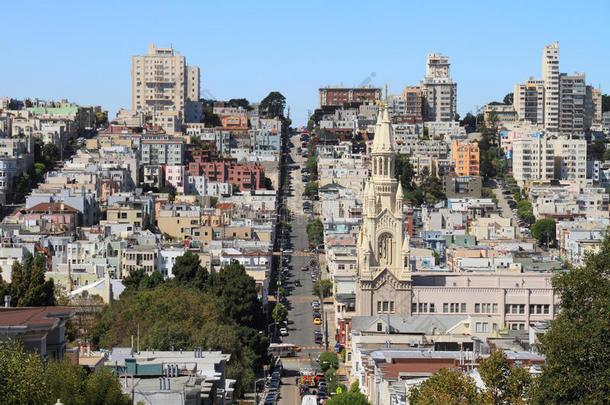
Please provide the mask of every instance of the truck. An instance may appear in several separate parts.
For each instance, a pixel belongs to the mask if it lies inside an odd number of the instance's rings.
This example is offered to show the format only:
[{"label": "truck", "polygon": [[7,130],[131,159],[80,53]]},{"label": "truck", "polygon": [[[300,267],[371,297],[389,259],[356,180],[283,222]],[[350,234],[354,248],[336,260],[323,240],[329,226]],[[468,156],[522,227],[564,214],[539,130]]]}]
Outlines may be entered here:
[{"label": "truck", "polygon": [[317,399],[316,395],[306,395],[302,397],[302,400],[301,405],[317,405]]}]

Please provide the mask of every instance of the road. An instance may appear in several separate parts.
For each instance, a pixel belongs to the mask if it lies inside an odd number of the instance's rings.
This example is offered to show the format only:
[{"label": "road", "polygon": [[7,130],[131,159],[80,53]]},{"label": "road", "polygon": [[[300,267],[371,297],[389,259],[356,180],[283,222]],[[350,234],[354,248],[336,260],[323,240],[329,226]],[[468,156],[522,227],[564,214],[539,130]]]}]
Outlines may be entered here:
[{"label": "road", "polygon": [[522,235],[518,225],[515,217],[510,207],[507,202],[507,198],[512,198],[511,194],[504,195],[503,190],[499,182],[494,182],[493,192],[498,200],[498,209],[499,207],[501,217],[506,218],[512,218],[514,224],[516,228],[516,232],[515,236],[519,239]]},{"label": "road", "polygon": [[[317,272],[317,262],[312,253],[304,252],[308,245],[306,226],[311,217],[303,213],[302,206],[304,185],[301,179],[300,169],[304,163],[304,158],[297,153],[297,148],[300,144],[299,134],[291,137],[289,145],[290,151],[290,158],[288,162],[291,167],[298,164],[299,168],[290,170],[290,174],[293,191],[287,198],[287,205],[292,214],[290,222],[292,226],[290,240],[294,252],[290,257],[290,268],[288,282],[291,292],[288,298],[289,304],[289,311],[288,318],[289,322],[288,335],[282,340],[286,343],[292,343],[302,348],[297,357],[283,359],[285,373],[282,381],[280,405],[291,405],[300,404],[301,399],[296,384],[299,368],[316,368],[315,360],[324,349],[323,345],[314,343],[314,330],[321,328],[313,323],[311,302],[314,298],[312,291],[313,284],[309,267],[313,258]],[[300,280],[302,287],[295,287],[294,280]],[[308,271],[300,271],[303,266],[308,266]]]}]

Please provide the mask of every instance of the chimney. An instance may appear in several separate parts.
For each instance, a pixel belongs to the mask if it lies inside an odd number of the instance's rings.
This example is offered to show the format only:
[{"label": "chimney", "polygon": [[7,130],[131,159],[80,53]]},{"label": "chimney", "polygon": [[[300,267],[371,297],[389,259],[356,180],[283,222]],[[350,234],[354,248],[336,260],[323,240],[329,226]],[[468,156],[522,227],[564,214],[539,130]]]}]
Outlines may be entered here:
[{"label": "chimney", "polygon": [[5,307],[8,308],[10,307],[11,296],[9,295],[5,295],[4,298],[5,303]]}]

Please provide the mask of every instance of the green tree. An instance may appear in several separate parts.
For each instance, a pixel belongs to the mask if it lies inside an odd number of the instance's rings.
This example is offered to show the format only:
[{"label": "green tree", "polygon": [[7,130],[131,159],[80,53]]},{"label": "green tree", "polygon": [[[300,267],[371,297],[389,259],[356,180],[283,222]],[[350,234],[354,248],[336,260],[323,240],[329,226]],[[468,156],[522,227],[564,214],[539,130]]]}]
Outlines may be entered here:
[{"label": "green tree", "polygon": [[490,399],[493,405],[505,405],[525,404],[524,398],[525,398],[531,383],[531,377],[528,371],[521,367],[511,366],[506,355],[500,350],[496,350],[487,358],[481,361],[479,368],[480,375],[487,388],[486,394]]},{"label": "green tree", "polygon": [[413,180],[415,176],[415,172],[413,167],[406,155],[402,155],[397,153],[395,156],[395,178],[400,181],[404,191],[408,192],[413,191],[414,187]]},{"label": "green tree", "polygon": [[602,112],[605,112],[610,111],[610,95],[606,94],[603,94],[602,97]]},{"label": "green tree", "polygon": [[277,303],[273,309],[272,314],[272,316],[273,320],[277,323],[281,322],[287,319],[288,311],[286,307],[281,303]]},{"label": "green tree", "polygon": [[34,256],[28,252],[24,260],[23,264],[16,262],[13,263],[11,276],[12,280],[10,287],[11,294],[13,302],[18,306],[50,306],[55,305],[54,286],[52,279],[45,281],[46,265],[47,259],[45,255],[41,254]]},{"label": "green tree", "polygon": [[106,112],[96,112],[95,115],[95,125],[97,128],[102,127],[106,127],[108,124],[108,113]]},{"label": "green tree", "polygon": [[213,107],[211,106],[204,106],[202,109],[202,121],[200,122],[204,123],[205,127],[212,127],[210,128],[221,126],[221,121],[219,116],[213,112]]},{"label": "green tree", "polygon": [[122,393],[120,384],[117,377],[111,373],[109,368],[104,367],[98,372],[92,374],[86,379],[85,394],[85,404],[90,405],[130,405],[132,402],[130,397]]},{"label": "green tree", "polygon": [[514,93],[511,92],[511,93],[506,94],[503,100],[503,103],[506,105],[512,105],[513,103],[514,97]]},{"label": "green tree", "polygon": [[311,198],[318,194],[318,182],[310,182],[305,185],[303,194]]},{"label": "green tree", "polygon": [[60,158],[60,153],[59,149],[56,144],[52,143],[48,143],[43,146],[41,151],[43,163],[48,167],[50,167],[54,165],[56,161]]},{"label": "green tree", "polygon": [[314,156],[312,156],[307,159],[305,166],[306,170],[315,177],[317,176],[317,162]]},{"label": "green tree", "polygon": [[228,102],[229,105],[236,108],[241,107],[249,111],[253,109],[252,108],[248,100],[244,98],[238,98],[236,99],[230,99]]},{"label": "green tree", "polygon": [[331,297],[333,294],[333,284],[331,280],[327,279],[320,279],[322,280],[318,280],[313,284],[312,288],[312,292],[314,296],[315,295],[320,298],[320,290],[322,290],[322,294],[326,297]]},{"label": "green tree", "polygon": [[439,404],[450,405],[481,405],[485,403],[482,393],[478,389],[474,380],[458,371],[449,371],[445,369],[441,369],[417,387],[412,388],[409,395],[409,404],[416,405],[435,405]]},{"label": "green tree", "polygon": [[59,398],[66,405],[85,405],[85,391],[86,373],[83,367],[73,364],[67,357],[61,362],[52,361],[48,363],[44,376],[46,385],[48,388],[51,398],[55,399]]},{"label": "green tree", "polygon": [[239,264],[232,264],[225,267],[218,272],[212,275],[209,280],[209,287],[205,290],[220,299],[220,305],[226,315],[240,325],[247,326],[256,329],[260,328],[264,323],[262,316],[262,305],[258,297],[258,293],[254,279],[247,274],[244,267]]},{"label": "green tree", "polygon": [[476,116],[469,112],[464,116],[464,117],[460,123],[460,125],[466,127],[476,130],[476,123],[477,119]]},{"label": "green tree", "polygon": [[369,403],[364,395],[360,393],[356,393],[348,392],[349,393],[343,393],[334,396],[324,404],[328,405],[369,405]]},{"label": "green tree", "polygon": [[606,152],[607,143],[606,139],[595,139],[588,145],[587,150],[587,156],[588,154],[587,160],[603,160]]},{"label": "green tree", "polygon": [[199,256],[196,254],[189,251],[176,258],[172,271],[173,272],[175,281],[180,284],[192,286],[198,289],[203,290],[205,287],[208,280],[208,271],[201,265]]},{"label": "green tree", "polygon": [[270,118],[284,118],[284,111],[286,104],[286,99],[281,93],[276,91],[272,91],[262,100],[259,106],[259,111],[261,115]]},{"label": "green tree", "polygon": [[546,357],[546,363],[542,368],[542,374],[534,380],[532,404],[607,404],[610,397],[610,372],[607,366],[610,362],[610,317],[607,312],[610,307],[610,238],[607,234],[600,246],[599,253],[588,256],[585,260],[585,265],[557,275],[552,279],[552,284],[561,301],[561,311],[551,323],[548,332],[540,338],[540,343],[536,349]]},{"label": "green tree", "polygon": [[43,360],[37,353],[26,353],[19,342],[12,341],[0,342],[0,397],[3,404],[10,405],[16,405],[29,404],[36,405],[48,404],[51,399],[45,383],[45,377]]},{"label": "green tree", "polygon": [[319,219],[315,219],[315,220],[308,223],[306,227],[306,230],[309,242],[314,246],[317,246],[323,243],[323,224]]},{"label": "green tree", "polygon": [[535,222],[531,227],[531,233],[534,238],[538,240],[539,244],[546,244],[547,246],[555,243],[556,235],[556,229],[555,220],[551,218],[544,218]]},{"label": "green tree", "polygon": [[321,353],[318,359],[319,365],[323,372],[325,372],[331,368],[336,370],[338,367],[338,357],[336,353],[329,351]]},{"label": "green tree", "polygon": [[518,202],[516,207],[518,215],[527,223],[531,225],[531,224],[535,222],[535,217],[533,213],[533,211],[532,204],[527,200],[522,200]]}]

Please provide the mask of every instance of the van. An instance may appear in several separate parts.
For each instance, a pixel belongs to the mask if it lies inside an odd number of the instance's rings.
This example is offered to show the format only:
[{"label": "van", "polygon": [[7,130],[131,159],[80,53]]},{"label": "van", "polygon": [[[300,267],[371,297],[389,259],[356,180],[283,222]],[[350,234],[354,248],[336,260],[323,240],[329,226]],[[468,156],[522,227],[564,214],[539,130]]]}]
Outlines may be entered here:
[{"label": "van", "polygon": [[302,399],[301,405],[317,405],[317,396],[315,395],[304,395]]}]

